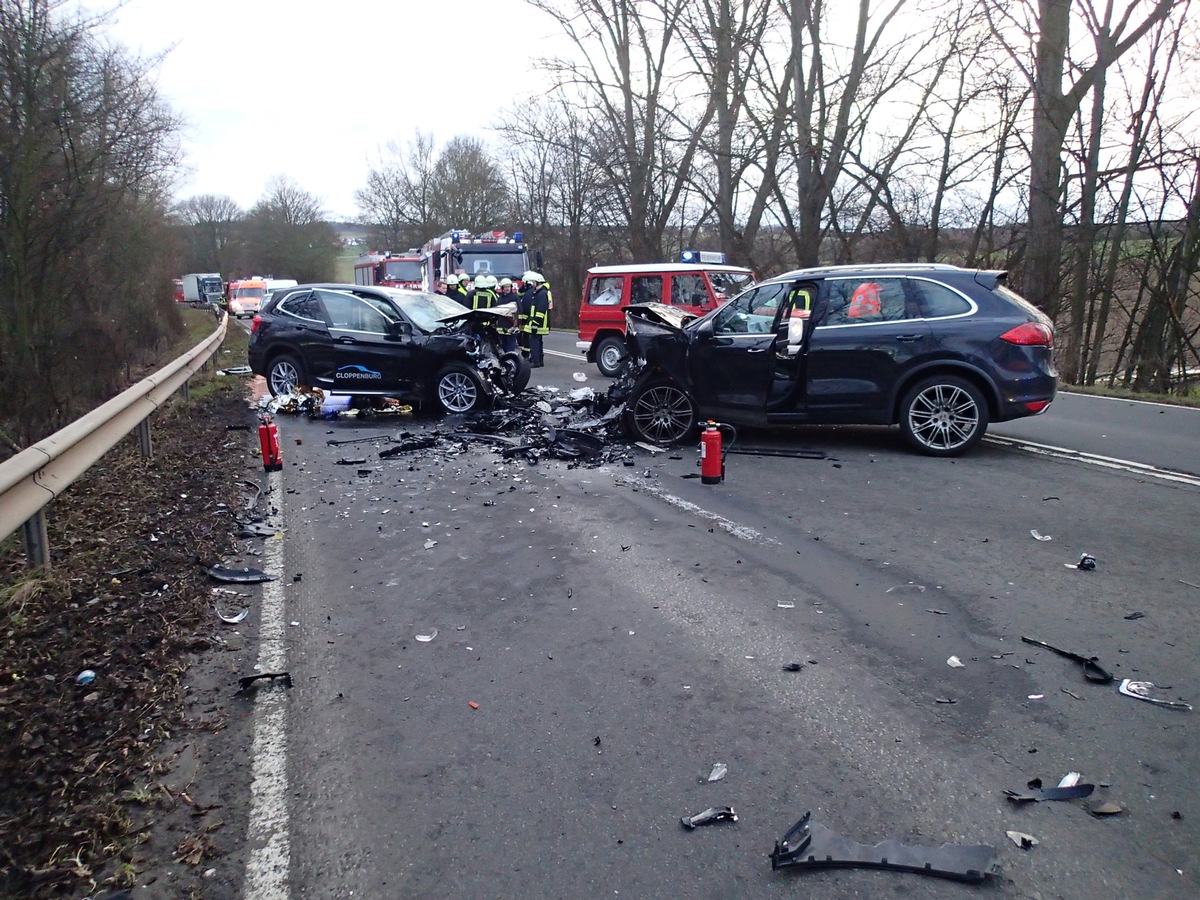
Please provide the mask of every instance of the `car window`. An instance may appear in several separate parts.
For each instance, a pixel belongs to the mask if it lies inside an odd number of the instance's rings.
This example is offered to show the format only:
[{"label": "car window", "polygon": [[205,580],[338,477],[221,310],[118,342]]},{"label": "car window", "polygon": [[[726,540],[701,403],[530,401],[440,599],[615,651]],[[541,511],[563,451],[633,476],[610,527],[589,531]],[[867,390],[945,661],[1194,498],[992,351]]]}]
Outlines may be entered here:
[{"label": "car window", "polygon": [[601,306],[615,306],[621,303],[624,280],[623,276],[594,277],[589,283],[589,289],[587,301],[590,305]]},{"label": "car window", "polygon": [[285,297],[276,308],[276,312],[297,318],[309,320],[324,324],[324,319],[320,305],[311,291],[304,291]]},{"label": "car window", "polygon": [[753,277],[750,273],[730,272],[709,272],[708,277],[718,301],[722,300],[728,297],[733,297],[753,285]]},{"label": "car window", "polygon": [[911,279],[909,283],[914,290],[917,297],[922,317],[932,318],[962,315],[972,311],[972,304],[959,293],[941,283],[919,279]]},{"label": "car window", "polygon": [[760,334],[772,331],[777,310],[786,297],[789,285],[785,282],[767,285],[747,291],[728,303],[715,314],[713,320],[715,334]]},{"label": "car window", "polygon": [[355,292],[355,296],[369,304],[379,312],[388,322],[399,321],[400,317],[396,310],[387,299],[372,294]]},{"label": "car window", "polygon": [[387,319],[373,306],[362,299],[351,294],[335,291],[318,291],[319,297],[333,328],[370,333],[386,334],[387,330]]},{"label": "car window", "polygon": [[707,289],[702,275],[689,273],[672,276],[670,301],[672,305],[696,307],[706,305],[708,301]]},{"label": "car window", "polygon": [[895,278],[862,277],[827,280],[828,290],[826,308],[820,325],[866,324],[878,322],[902,320],[908,318],[903,279]]},{"label": "car window", "polygon": [[653,303],[663,302],[663,276],[635,276],[631,278],[630,299],[630,304]]}]

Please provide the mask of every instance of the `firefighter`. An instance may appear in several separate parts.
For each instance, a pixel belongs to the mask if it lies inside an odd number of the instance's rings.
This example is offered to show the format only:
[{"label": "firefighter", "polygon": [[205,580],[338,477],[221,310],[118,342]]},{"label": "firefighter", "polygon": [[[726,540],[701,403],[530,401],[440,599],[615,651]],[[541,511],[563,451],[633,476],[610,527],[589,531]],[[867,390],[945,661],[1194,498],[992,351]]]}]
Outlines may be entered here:
[{"label": "firefighter", "polygon": [[447,296],[462,305],[469,307],[466,286],[463,278],[455,274],[451,274],[446,276],[449,289]]},{"label": "firefighter", "polygon": [[505,277],[499,280],[497,289],[498,291],[498,303],[514,302],[519,298],[514,292],[511,278]]},{"label": "firefighter", "polygon": [[544,355],[543,340],[549,329],[550,293],[541,274],[534,271],[528,271],[521,277],[527,287],[522,297],[522,308],[524,319],[522,327],[528,346],[528,351],[531,368],[544,367]]},{"label": "firefighter", "polygon": [[495,305],[496,299],[496,294],[490,284],[489,276],[481,274],[475,277],[471,305],[471,309],[488,309]]}]

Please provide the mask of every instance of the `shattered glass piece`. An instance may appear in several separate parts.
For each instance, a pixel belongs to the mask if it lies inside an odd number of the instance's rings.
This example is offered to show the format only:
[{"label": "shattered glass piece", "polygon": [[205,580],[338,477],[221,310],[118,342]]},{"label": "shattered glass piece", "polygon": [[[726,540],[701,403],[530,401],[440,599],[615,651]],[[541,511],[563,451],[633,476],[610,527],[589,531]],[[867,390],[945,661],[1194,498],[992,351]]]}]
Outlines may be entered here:
[{"label": "shattered glass piece", "polygon": [[1010,830],[1005,833],[1019,848],[1027,850],[1038,845],[1039,841],[1031,835],[1024,833]]},{"label": "shattered glass piece", "polygon": [[1051,535],[1043,535],[1039,533],[1037,529],[1031,529],[1030,534],[1036,541],[1045,542],[1052,540]]},{"label": "shattered glass piece", "polygon": [[707,777],[707,782],[715,782],[724,778],[728,771],[727,765],[723,763],[719,762],[714,764],[710,772]]},{"label": "shattered glass piece", "polygon": [[947,659],[947,664],[951,667],[958,668],[965,667],[965,664],[956,656],[952,656]]},{"label": "shattered glass piece", "polygon": [[1154,696],[1154,691],[1159,690],[1154,683],[1146,681],[1137,681],[1127,678],[1122,681],[1119,688],[1120,693],[1137,699],[1168,708],[1188,711],[1192,710],[1192,706],[1186,702]]},{"label": "shattered glass piece", "polygon": [[979,884],[1000,871],[995,848],[987,845],[944,844],[938,847],[906,845],[892,839],[873,845],[862,844],[830,830],[819,823],[810,825],[811,813],[807,813],[775,845],[771,858],[773,870],[795,867],[807,870],[838,867],[862,867],[890,869]]},{"label": "shattered glass piece", "polygon": [[270,575],[260,570],[248,568],[237,569],[220,566],[212,566],[204,568],[208,575],[215,580],[227,583],[258,583],[276,580],[276,576]]},{"label": "shattered glass piece", "polygon": [[904,584],[893,586],[885,591],[885,593],[892,594],[917,594],[925,592],[926,586],[912,582],[908,582]]},{"label": "shattered glass piece", "polygon": [[711,807],[693,816],[685,815],[680,819],[682,826],[690,830],[700,826],[721,822],[728,822],[735,823],[739,820],[733,809],[729,807]]},{"label": "shattered glass piece", "polygon": [[1061,788],[1072,787],[1079,784],[1082,777],[1080,772],[1072,771],[1065,774],[1060,781],[1057,786]]},{"label": "shattered glass piece", "polygon": [[233,615],[226,615],[221,612],[219,608],[214,607],[214,610],[222,622],[229,624],[238,624],[246,618],[249,612],[249,608],[245,607],[239,612]]},{"label": "shattered glass piece", "polygon": [[438,629],[434,628],[429,633],[425,634],[419,633],[415,634],[415,639],[419,642],[431,642],[438,636]]}]

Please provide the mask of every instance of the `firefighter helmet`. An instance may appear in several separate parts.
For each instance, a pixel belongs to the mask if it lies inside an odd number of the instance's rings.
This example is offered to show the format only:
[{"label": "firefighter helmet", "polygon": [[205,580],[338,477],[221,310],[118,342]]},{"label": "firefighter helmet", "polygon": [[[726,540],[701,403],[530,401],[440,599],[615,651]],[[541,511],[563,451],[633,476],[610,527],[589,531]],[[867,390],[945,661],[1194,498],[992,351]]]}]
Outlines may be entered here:
[{"label": "firefighter helmet", "polygon": [[522,281],[529,283],[542,283],[545,279],[540,273],[530,270],[531,271],[526,271],[522,277]]},{"label": "firefighter helmet", "polygon": [[501,287],[508,286],[512,286],[512,280],[507,277],[500,279],[498,285]]},{"label": "firefighter helmet", "polygon": [[495,289],[498,284],[496,277],[492,275],[487,275],[486,280],[485,286],[489,289]]},{"label": "firefighter helmet", "polygon": [[487,287],[487,276],[479,273],[474,280],[474,289],[479,290]]},{"label": "firefighter helmet", "polygon": [[457,275],[453,274],[448,274],[450,275],[443,276],[442,280],[448,285],[456,285],[459,283],[459,279]]}]

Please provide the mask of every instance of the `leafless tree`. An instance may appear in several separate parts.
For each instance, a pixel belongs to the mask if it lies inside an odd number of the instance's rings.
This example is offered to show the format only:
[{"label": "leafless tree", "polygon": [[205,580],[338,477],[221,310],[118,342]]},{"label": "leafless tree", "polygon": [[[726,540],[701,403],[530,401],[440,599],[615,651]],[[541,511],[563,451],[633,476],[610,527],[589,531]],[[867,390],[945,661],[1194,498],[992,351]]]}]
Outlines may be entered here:
[{"label": "leafless tree", "polygon": [[241,275],[260,274],[294,278],[301,281],[325,281],[333,279],[337,252],[337,237],[332,227],[325,220],[319,199],[285,176],[276,176],[268,183],[266,193],[247,216],[247,267],[253,270],[237,273]]},{"label": "leafless tree", "polygon": [[175,211],[177,216],[188,228],[191,246],[189,257],[184,267],[190,271],[231,271],[241,252],[242,236],[240,226],[245,214],[234,200],[227,195],[201,194],[179,203]]},{"label": "leafless tree", "polygon": [[482,141],[476,138],[459,136],[450,140],[438,156],[433,168],[431,209],[436,231],[458,228],[474,231],[489,230],[502,223],[508,207],[508,185],[503,172]]},{"label": "leafless tree", "polygon": [[381,248],[400,249],[420,245],[436,231],[435,217],[436,193],[434,174],[436,154],[432,135],[418,130],[404,148],[393,141],[368,172],[367,187],[355,193],[361,215],[377,229],[377,245]]}]

